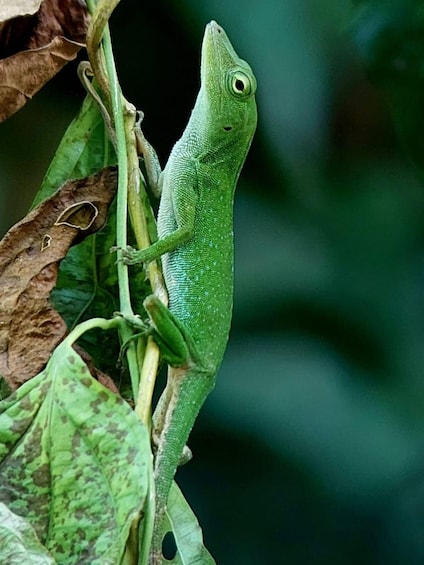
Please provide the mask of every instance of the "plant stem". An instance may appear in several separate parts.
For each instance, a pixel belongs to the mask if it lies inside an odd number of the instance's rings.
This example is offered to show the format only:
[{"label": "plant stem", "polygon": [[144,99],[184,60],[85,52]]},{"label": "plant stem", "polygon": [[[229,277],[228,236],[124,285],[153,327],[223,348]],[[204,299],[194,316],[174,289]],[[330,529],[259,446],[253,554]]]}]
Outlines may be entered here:
[{"label": "plant stem", "polygon": [[71,346],[75,342],[85,333],[90,330],[94,329],[99,328],[103,330],[109,330],[118,327],[123,324],[123,320],[118,317],[110,319],[100,318],[92,318],[81,323],[74,328],[65,339],[62,343],[67,343]]},{"label": "plant stem", "polygon": [[[124,318],[131,319],[134,315],[131,304],[129,282],[128,267],[121,260],[121,251],[127,244],[128,171],[128,161],[126,136],[123,113],[122,95],[117,76],[108,24],[108,19],[119,0],[101,0],[95,5],[93,0],[89,0],[88,5],[92,15],[92,20],[87,38],[87,49],[95,76],[99,83],[106,104],[110,109],[116,136],[116,147],[118,162],[118,183],[116,237],[117,249],[117,269],[119,293],[120,312]],[[126,323],[120,326],[121,341],[129,344],[126,351],[134,398],[137,397],[139,385],[139,370],[137,358],[136,346],[132,337],[132,330]],[[99,44],[101,39],[103,50]]]}]

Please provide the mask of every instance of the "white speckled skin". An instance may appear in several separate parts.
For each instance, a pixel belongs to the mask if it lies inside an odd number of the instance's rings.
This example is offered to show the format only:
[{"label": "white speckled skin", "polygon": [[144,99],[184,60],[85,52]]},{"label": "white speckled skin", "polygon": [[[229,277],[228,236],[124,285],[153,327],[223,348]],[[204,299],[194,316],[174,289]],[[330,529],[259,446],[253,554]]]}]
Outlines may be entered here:
[{"label": "white speckled skin", "polygon": [[224,354],[231,322],[233,287],[233,198],[238,177],[251,143],[257,120],[254,92],[256,87],[254,82],[249,96],[238,98],[228,92],[228,81],[224,75],[238,68],[254,79],[250,66],[237,56],[222,28],[212,21],[206,29],[202,49],[201,88],[192,114],[183,136],[173,148],[162,178],[162,195],[158,219],[159,238],[163,239],[185,224],[195,208],[194,231],[187,241],[162,257],[165,279],[169,295],[169,309],[184,323],[197,345],[203,359],[217,370]]}]

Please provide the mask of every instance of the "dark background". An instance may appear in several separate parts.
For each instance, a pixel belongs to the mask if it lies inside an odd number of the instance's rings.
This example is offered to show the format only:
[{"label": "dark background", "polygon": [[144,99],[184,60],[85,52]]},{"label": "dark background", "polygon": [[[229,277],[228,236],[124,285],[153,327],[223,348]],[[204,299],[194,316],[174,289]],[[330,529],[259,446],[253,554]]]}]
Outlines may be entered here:
[{"label": "dark background", "polygon": [[[226,29],[238,53],[251,63],[258,80],[259,127],[237,191],[235,214],[236,254],[235,314],[230,344],[214,390],[190,439],[195,459],[179,472],[179,482],[203,525],[206,544],[220,565],[293,564],[420,564],[424,562],[424,192],[422,177],[424,154],[424,8],[419,1],[267,0],[210,0],[138,1],[122,0],[111,23],[118,70],[125,96],[145,112],[144,132],[157,149],[163,163],[186,123],[196,95],[199,78],[199,53],[204,24],[214,18]],[[0,233],[4,232],[27,211],[66,127],[85,96],[72,63],[39,93],[23,110],[0,126]]]}]

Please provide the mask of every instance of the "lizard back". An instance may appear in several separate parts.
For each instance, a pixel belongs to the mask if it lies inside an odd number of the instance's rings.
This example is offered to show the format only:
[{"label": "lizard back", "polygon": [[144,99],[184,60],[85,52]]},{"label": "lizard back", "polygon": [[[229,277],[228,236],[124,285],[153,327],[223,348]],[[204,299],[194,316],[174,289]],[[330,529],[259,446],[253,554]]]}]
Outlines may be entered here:
[{"label": "lizard back", "polygon": [[202,47],[201,86],[190,120],[181,138],[173,148],[162,178],[162,196],[158,218],[158,232],[161,239],[175,231],[191,210],[195,214],[193,235],[190,239],[162,257],[164,274],[169,296],[169,308],[188,329],[205,361],[217,369],[223,357],[231,323],[233,296],[233,204],[235,187],[256,127],[257,116],[255,99],[256,81],[250,66],[237,56],[224,30],[214,21],[207,25]]}]

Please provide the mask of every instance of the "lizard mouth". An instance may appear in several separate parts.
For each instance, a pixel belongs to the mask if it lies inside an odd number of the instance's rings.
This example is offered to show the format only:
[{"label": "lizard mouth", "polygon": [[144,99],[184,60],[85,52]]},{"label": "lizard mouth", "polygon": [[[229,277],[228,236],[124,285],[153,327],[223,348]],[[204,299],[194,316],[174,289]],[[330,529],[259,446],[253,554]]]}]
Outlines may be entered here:
[{"label": "lizard mouth", "polygon": [[206,27],[202,45],[201,58],[201,68],[202,72],[207,72],[207,69],[211,67],[215,61],[218,53],[218,50],[216,46],[216,36],[217,36],[223,33],[225,34],[224,30],[213,20],[208,23]]},{"label": "lizard mouth", "polygon": [[213,20],[207,24],[205,31],[202,45],[201,64],[201,72],[202,76],[207,76],[208,70],[212,69],[223,68],[223,62],[226,61],[230,62],[234,65],[242,63],[246,64],[239,57],[235,51],[225,31],[216,21]]},{"label": "lizard mouth", "polygon": [[239,59],[230,42],[229,38],[224,30],[216,21],[213,20],[207,24],[202,44],[201,67],[201,72],[205,77],[208,69],[215,68],[219,68],[221,63],[220,59],[224,52],[231,60],[236,61]]}]

